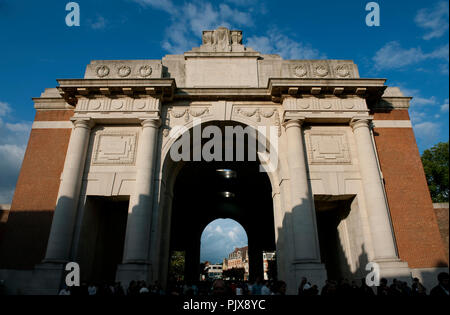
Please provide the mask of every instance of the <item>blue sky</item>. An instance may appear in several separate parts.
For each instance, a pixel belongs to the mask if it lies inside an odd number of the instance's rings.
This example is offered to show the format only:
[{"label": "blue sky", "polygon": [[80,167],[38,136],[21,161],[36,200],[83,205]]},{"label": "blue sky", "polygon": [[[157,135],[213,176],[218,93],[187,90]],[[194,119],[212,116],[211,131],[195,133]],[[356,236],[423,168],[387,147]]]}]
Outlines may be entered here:
[{"label": "blue sky", "polygon": [[[406,96],[415,96],[410,111],[420,152],[440,141],[448,141],[449,121],[449,57],[448,24],[449,16],[448,1],[377,1],[381,10],[381,27],[368,27],[365,23],[367,1],[353,0],[339,1],[227,0],[215,1],[193,0],[180,1],[172,0],[76,0],[81,9],[81,26],[68,28],[65,23],[67,1],[60,0],[40,1],[26,1],[0,0],[0,186],[0,203],[10,203],[35,112],[31,98],[39,96],[45,87],[55,87],[57,78],[83,78],[86,65],[93,59],[161,59],[164,55],[180,53],[200,45],[202,30],[225,26],[244,31],[244,44],[263,53],[276,53],[287,59],[351,59],[358,65],[361,77],[388,78],[388,85],[401,87]],[[220,254],[224,256],[236,246],[245,245],[245,233],[240,232],[235,243],[219,237],[218,225],[226,236],[237,226],[227,221],[206,230],[204,236],[217,231],[210,239],[225,242],[229,247]],[[217,254],[202,257],[212,260]]]}]

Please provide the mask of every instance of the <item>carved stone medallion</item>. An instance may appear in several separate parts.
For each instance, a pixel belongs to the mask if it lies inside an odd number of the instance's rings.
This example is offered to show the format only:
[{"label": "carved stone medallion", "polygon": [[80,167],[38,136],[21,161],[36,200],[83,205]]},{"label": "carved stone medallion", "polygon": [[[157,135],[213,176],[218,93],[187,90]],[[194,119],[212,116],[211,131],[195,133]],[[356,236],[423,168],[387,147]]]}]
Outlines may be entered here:
[{"label": "carved stone medallion", "polygon": [[152,73],[152,67],[148,65],[143,65],[145,66],[141,66],[139,70],[139,75],[142,77],[147,77],[151,75]]},{"label": "carved stone medallion", "polygon": [[131,72],[131,68],[128,66],[122,66],[120,67],[119,67],[118,71],[118,75],[121,77],[127,77]]},{"label": "carved stone medallion", "polygon": [[96,72],[98,77],[103,77],[107,76],[110,72],[110,70],[107,66],[103,65],[102,65],[98,67],[97,66]]}]

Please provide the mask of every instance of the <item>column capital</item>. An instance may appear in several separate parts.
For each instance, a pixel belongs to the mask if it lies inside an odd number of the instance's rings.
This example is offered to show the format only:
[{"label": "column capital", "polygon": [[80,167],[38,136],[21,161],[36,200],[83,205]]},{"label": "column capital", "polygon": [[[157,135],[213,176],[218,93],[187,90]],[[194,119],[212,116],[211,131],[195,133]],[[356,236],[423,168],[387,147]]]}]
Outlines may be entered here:
[{"label": "column capital", "polygon": [[350,126],[352,127],[353,131],[361,127],[364,127],[369,128],[371,122],[373,118],[372,116],[359,116],[361,117],[356,117],[352,118],[350,122]]},{"label": "column capital", "polygon": [[156,129],[160,127],[161,123],[160,119],[146,118],[141,120],[141,124],[144,128],[151,127]]},{"label": "column capital", "polygon": [[72,118],[71,120],[74,126],[74,128],[84,128],[90,130],[95,125],[95,121],[93,119],[89,118]]},{"label": "column capital", "polygon": [[283,123],[283,125],[285,128],[285,130],[290,129],[288,128],[295,127],[300,128],[303,124],[305,120],[305,117],[299,117],[301,118],[292,119],[288,120]]}]

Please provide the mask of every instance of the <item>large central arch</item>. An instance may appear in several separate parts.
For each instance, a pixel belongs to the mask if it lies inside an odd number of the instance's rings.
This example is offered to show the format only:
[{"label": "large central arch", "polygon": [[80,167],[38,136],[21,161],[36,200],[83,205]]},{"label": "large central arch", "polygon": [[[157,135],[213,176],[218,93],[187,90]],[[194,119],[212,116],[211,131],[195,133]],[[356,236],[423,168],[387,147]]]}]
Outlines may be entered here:
[{"label": "large central arch", "polygon": [[[276,173],[261,172],[259,158],[255,161],[228,162],[222,161],[174,162],[169,155],[170,147],[167,143],[163,150],[160,176],[159,207],[159,236],[156,244],[158,261],[154,262],[156,276],[165,285],[168,280],[168,271],[169,259],[171,251],[186,251],[186,260],[185,279],[190,280],[197,280],[200,254],[200,241],[201,233],[209,222],[219,218],[230,218],[240,223],[245,229],[248,235],[249,245],[250,277],[254,278],[263,276],[262,251],[275,251],[276,237],[275,209],[276,205],[273,201],[273,196]],[[239,125],[244,128],[248,125],[233,121],[210,121],[202,124],[202,128],[211,125],[222,127]],[[238,176],[229,180],[221,178],[218,170],[231,169]],[[231,198],[221,194],[230,190],[234,194]],[[192,124],[187,132],[192,132]]]}]

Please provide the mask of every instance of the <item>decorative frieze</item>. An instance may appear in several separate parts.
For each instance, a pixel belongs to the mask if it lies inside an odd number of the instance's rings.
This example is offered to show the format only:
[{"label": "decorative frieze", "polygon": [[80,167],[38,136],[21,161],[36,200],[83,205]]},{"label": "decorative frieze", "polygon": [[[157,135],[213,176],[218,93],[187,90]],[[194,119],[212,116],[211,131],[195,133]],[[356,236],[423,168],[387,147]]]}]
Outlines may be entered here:
[{"label": "decorative frieze", "polygon": [[309,98],[287,98],[283,101],[283,105],[285,110],[312,111],[360,111],[367,110],[367,106],[364,99],[360,98],[320,98],[313,97]]},{"label": "decorative frieze", "polygon": [[280,116],[277,108],[264,108],[256,107],[258,108],[250,107],[234,107],[234,114],[242,116],[248,118],[253,118],[256,123],[261,123],[262,118],[271,119],[273,120],[273,125],[278,128],[278,136],[281,136],[281,127]]},{"label": "decorative frieze", "polygon": [[192,108],[180,109],[176,110],[172,108],[168,111],[170,116],[174,118],[183,118],[184,116],[184,120],[186,123],[190,121],[191,117],[191,116],[197,118],[201,117],[209,113],[209,108],[205,107],[200,107],[196,108]]},{"label": "decorative frieze", "polygon": [[102,61],[93,61],[87,66],[85,76],[86,79],[105,79],[118,78],[122,79],[135,78],[162,78],[162,65],[161,60],[114,60]]},{"label": "decorative frieze", "polygon": [[355,64],[349,61],[347,62],[331,60],[305,60],[301,61],[285,61],[285,63],[289,65],[290,72],[290,76],[296,78],[358,78],[359,76],[357,69]]},{"label": "decorative frieze", "polygon": [[150,97],[142,98],[133,98],[129,97],[113,98],[104,97],[102,98],[95,98],[91,99],[85,98],[81,98],[76,108],[76,112],[140,112],[159,111],[160,103],[158,99]]}]

